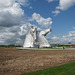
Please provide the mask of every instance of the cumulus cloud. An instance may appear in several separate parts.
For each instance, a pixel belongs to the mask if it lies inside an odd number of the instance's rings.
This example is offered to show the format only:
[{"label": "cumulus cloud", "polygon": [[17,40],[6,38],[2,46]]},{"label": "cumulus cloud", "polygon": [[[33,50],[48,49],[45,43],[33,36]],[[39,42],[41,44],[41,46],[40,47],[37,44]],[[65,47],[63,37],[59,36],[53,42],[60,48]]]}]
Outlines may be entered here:
[{"label": "cumulus cloud", "polygon": [[[9,25],[10,27],[13,26],[18,25],[23,23],[24,22],[24,18],[25,16],[24,11],[21,7],[21,5],[24,5],[22,3],[25,2],[24,4],[25,6],[26,5],[28,1],[29,0],[0,0],[0,26],[8,27]],[[25,4],[25,3],[26,3],[26,4]]]},{"label": "cumulus cloud", "polygon": [[32,9],[32,6],[28,7],[31,9]]},{"label": "cumulus cloud", "polygon": [[15,0],[0,0],[0,9],[9,7],[13,5],[14,1]]},{"label": "cumulus cloud", "polygon": [[50,43],[51,44],[55,44],[59,43],[59,39],[60,39],[58,36],[54,35],[52,37],[48,39]]},{"label": "cumulus cloud", "polygon": [[50,17],[46,18],[46,19],[41,16],[40,14],[34,13],[32,14],[32,18],[29,20],[34,21],[35,21],[40,25],[45,28],[48,28],[52,23],[52,19]]},{"label": "cumulus cloud", "polygon": [[49,3],[55,1],[59,1],[57,0],[47,0]]},{"label": "cumulus cloud", "polygon": [[75,29],[75,27],[72,28]]},{"label": "cumulus cloud", "polygon": [[69,36],[75,36],[75,31],[70,31],[69,34]]},{"label": "cumulus cloud", "polygon": [[56,16],[61,12],[58,10],[52,11],[52,13],[56,15],[53,16]]},{"label": "cumulus cloud", "polygon": [[[0,30],[0,44],[14,44],[23,45],[26,35],[31,26],[35,26],[30,23],[26,23],[28,22],[24,23],[25,24],[18,26],[20,25],[11,27],[5,28],[7,27],[1,27]],[[40,28],[37,28],[38,31]],[[36,25],[36,27],[37,27],[37,26]]]},{"label": "cumulus cloud", "polygon": [[30,23],[26,23],[26,24],[19,26],[15,26],[7,28],[5,27],[1,27],[2,30],[0,30],[0,44],[18,44],[23,45],[24,40],[25,38],[25,34],[26,36],[27,32],[29,29],[31,25]]},{"label": "cumulus cloud", "polygon": [[70,42],[73,44],[75,44],[75,31],[70,31],[68,35],[64,35],[60,37],[55,35],[54,35],[49,39],[47,40],[49,40],[51,44],[68,44]]},{"label": "cumulus cloud", "polygon": [[[25,18],[24,10],[21,8],[21,4],[22,5],[26,6],[24,5],[28,6],[26,5],[29,4],[28,0],[1,0],[3,1],[0,0],[0,44],[18,44],[23,45],[24,40],[25,38],[25,34],[26,36],[27,32],[31,26],[31,25],[33,25],[28,22],[26,22],[24,18]],[[41,15],[40,17],[42,18]],[[45,20],[44,17],[43,19]],[[39,27],[38,30],[40,29]]]},{"label": "cumulus cloud", "polygon": [[58,38],[55,34],[51,39],[55,39],[53,40],[58,39],[59,39],[59,36]]},{"label": "cumulus cloud", "polygon": [[28,0],[14,0],[17,1],[20,5],[27,6],[30,4]]},{"label": "cumulus cloud", "polygon": [[56,9],[66,10],[75,4],[75,0],[60,0],[59,2],[59,6],[56,7]]},{"label": "cumulus cloud", "polygon": [[[58,15],[60,12],[61,9],[63,11],[68,9],[74,5],[75,5],[75,0],[59,0],[59,5],[57,6],[56,7],[55,11],[51,12],[54,13],[56,14],[54,15]],[[56,12],[57,11],[59,12]]]},{"label": "cumulus cloud", "polygon": [[55,0],[53,0],[48,0],[48,2],[51,2]]},{"label": "cumulus cloud", "polygon": [[[10,40],[7,42],[6,41],[11,38],[11,40],[13,40],[12,37],[15,36],[15,33],[11,31],[11,28],[14,29],[12,27],[10,28],[6,28],[2,27],[4,28],[0,31],[0,44],[8,44],[8,43]],[[14,28],[16,28],[15,26]],[[15,37],[15,39],[16,39],[16,38]],[[2,42],[1,43],[1,41],[2,41]],[[11,43],[12,43],[12,42],[11,41]]]},{"label": "cumulus cloud", "polygon": [[[21,7],[21,5],[27,6],[28,3],[29,5],[28,0],[0,0],[0,44],[21,44],[21,46],[23,42],[27,31],[26,29],[28,28],[29,28],[30,24],[25,22],[25,18],[24,20],[25,16],[24,11]],[[22,28],[26,28],[24,29]]]},{"label": "cumulus cloud", "polygon": [[62,37],[62,40],[65,40],[68,44],[68,42],[75,43],[75,31],[70,31],[68,35]]}]

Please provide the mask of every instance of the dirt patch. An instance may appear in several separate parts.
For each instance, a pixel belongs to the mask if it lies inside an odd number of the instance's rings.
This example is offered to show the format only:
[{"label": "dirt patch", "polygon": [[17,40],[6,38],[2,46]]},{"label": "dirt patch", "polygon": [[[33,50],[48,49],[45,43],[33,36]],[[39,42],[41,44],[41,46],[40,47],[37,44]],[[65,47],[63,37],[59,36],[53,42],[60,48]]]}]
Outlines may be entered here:
[{"label": "dirt patch", "polygon": [[75,50],[53,50],[55,51],[52,50],[48,51],[50,50],[45,51],[47,50],[44,51],[40,50],[42,51],[38,50],[20,50],[9,48],[0,48],[0,75],[20,75],[20,74],[34,71],[42,69],[51,67],[67,63],[71,62],[75,62]]}]

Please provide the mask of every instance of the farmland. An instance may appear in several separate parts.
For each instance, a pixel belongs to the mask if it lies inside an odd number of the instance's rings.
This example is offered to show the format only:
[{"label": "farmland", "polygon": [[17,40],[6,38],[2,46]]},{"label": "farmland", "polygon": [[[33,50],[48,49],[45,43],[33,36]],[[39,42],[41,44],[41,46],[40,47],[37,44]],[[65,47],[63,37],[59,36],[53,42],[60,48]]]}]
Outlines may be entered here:
[{"label": "farmland", "polygon": [[43,69],[52,67],[57,66],[64,64],[70,63],[71,62],[75,62],[75,50],[23,50],[12,48],[6,48],[0,47],[0,74],[3,75],[19,75],[25,73],[31,72]]}]

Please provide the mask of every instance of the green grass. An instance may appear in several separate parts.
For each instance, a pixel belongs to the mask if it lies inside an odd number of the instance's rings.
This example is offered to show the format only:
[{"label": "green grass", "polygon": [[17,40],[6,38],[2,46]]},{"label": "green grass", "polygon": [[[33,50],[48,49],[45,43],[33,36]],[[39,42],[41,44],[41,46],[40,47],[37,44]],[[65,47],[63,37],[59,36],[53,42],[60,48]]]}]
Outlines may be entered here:
[{"label": "green grass", "polygon": [[66,64],[59,66],[54,67],[42,70],[29,73],[23,74],[21,75],[75,75],[75,62],[67,64]]}]

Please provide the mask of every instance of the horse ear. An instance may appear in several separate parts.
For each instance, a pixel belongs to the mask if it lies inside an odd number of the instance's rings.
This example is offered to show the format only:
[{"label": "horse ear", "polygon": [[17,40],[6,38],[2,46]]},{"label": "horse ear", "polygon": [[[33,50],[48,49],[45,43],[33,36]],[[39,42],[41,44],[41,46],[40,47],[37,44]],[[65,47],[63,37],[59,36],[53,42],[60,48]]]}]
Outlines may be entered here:
[{"label": "horse ear", "polygon": [[52,30],[53,29],[50,29],[50,33]]},{"label": "horse ear", "polygon": [[32,29],[34,26],[31,26]]},{"label": "horse ear", "polygon": [[34,29],[37,30],[37,27]]}]

